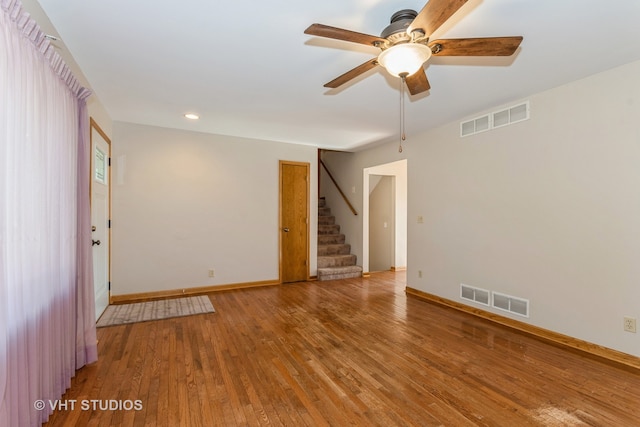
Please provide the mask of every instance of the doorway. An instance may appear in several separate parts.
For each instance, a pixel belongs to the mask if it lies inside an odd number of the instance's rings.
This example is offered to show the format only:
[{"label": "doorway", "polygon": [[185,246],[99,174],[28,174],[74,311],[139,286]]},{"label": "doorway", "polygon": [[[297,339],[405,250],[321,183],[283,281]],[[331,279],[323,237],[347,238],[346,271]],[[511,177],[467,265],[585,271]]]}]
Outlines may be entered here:
[{"label": "doorway", "polygon": [[308,280],[309,276],[309,196],[310,164],[306,163],[286,161],[279,161],[280,174],[280,201],[279,205],[280,217],[279,223],[280,271],[280,283],[288,283]]},{"label": "doorway", "polygon": [[382,271],[388,271],[395,268],[395,197],[394,193],[395,185],[395,176],[370,175],[369,202],[369,272]]},{"label": "doorway", "polygon": [[[407,159],[363,169],[363,250],[362,263],[364,273],[372,272],[370,261],[371,245],[370,227],[380,225],[384,228],[385,214],[380,212],[370,213],[372,202],[375,207],[378,202],[374,199],[377,195],[372,196],[372,191],[374,192],[380,182],[386,182],[391,189],[383,191],[392,199],[384,203],[393,211],[388,213],[387,230],[389,234],[391,255],[385,255],[391,258],[392,265],[386,269],[397,270],[405,270],[407,265]],[[381,223],[370,225],[371,220]],[[382,199],[388,196],[382,194]]]},{"label": "doorway", "polygon": [[110,162],[110,140],[96,122],[91,117],[90,122],[91,166],[90,186],[93,260],[94,282],[95,306],[96,320],[100,317],[109,304],[110,292]]}]

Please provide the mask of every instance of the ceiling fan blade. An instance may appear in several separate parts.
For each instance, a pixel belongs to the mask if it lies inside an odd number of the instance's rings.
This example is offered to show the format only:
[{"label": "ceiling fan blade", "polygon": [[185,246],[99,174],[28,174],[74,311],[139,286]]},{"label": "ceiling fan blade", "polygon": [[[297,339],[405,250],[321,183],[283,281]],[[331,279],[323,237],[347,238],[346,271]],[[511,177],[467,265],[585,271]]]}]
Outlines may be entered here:
[{"label": "ceiling fan blade", "polygon": [[409,33],[420,28],[428,38],[446,21],[469,0],[429,0],[407,29],[407,33]]},{"label": "ceiling fan blade", "polygon": [[308,27],[304,32],[306,34],[340,40],[378,47],[377,44],[382,44],[386,42],[386,40],[377,36],[370,35],[343,29],[315,23]]},{"label": "ceiling fan blade", "polygon": [[430,85],[427,78],[424,68],[422,68],[415,73],[406,77],[405,82],[411,94],[414,95],[430,90]]},{"label": "ceiling fan blade", "polygon": [[466,38],[462,39],[444,39],[431,41],[429,44],[434,56],[509,56],[513,54],[519,46],[523,38],[519,36],[511,37]]},{"label": "ceiling fan blade", "polygon": [[336,88],[346,83],[356,77],[374,68],[378,65],[377,58],[374,58],[364,63],[345,73],[331,81],[325,84],[324,87],[332,88]]}]

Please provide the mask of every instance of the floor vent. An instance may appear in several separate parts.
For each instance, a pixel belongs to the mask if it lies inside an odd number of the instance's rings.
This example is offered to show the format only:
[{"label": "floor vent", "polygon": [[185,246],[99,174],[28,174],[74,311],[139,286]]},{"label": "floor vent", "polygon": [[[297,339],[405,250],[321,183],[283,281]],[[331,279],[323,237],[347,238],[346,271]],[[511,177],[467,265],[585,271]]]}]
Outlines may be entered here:
[{"label": "floor vent", "polygon": [[492,292],[492,302],[493,307],[498,309],[522,316],[529,317],[529,302],[528,300],[511,296],[495,292]]},{"label": "floor vent", "polygon": [[520,104],[515,105],[502,110],[496,111],[489,114],[460,123],[460,136],[463,137],[472,135],[489,130],[505,126],[530,119],[529,106],[529,100]]},{"label": "floor vent", "polygon": [[468,300],[484,305],[489,306],[490,292],[486,290],[479,288],[472,287],[461,283],[461,295],[460,295],[462,299]]}]

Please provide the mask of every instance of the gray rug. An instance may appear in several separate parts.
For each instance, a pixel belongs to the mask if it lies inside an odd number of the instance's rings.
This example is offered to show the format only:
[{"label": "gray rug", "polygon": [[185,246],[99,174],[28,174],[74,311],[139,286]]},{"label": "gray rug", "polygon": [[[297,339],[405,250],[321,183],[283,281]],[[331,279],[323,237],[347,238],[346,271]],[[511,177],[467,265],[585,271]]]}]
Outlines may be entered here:
[{"label": "gray rug", "polygon": [[156,320],[206,313],[213,313],[215,310],[207,296],[195,296],[180,298],[159,300],[137,303],[114,305],[108,306],[96,324],[97,327],[101,327]]}]

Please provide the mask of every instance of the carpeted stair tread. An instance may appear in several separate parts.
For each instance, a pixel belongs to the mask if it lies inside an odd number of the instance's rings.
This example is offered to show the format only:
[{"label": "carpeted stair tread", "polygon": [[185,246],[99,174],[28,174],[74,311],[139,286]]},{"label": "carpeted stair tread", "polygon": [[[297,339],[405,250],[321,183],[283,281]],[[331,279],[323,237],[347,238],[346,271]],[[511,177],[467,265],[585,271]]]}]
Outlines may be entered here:
[{"label": "carpeted stair tread", "polygon": [[318,225],[335,225],[335,216],[318,216]]},{"label": "carpeted stair tread", "polygon": [[340,232],[340,225],[334,224],[328,225],[318,224],[318,234],[339,234]]},{"label": "carpeted stair tread", "polygon": [[323,235],[318,235],[318,245],[321,246],[321,245],[340,244],[345,243],[345,236],[342,234],[325,234]]},{"label": "carpeted stair tread", "polygon": [[344,255],[318,256],[317,259],[318,268],[333,267],[338,267],[355,265],[356,261],[356,255],[350,254]]},{"label": "carpeted stair tread", "polygon": [[351,245],[345,243],[345,235],[340,233],[340,225],[335,224],[335,217],[331,213],[331,209],[326,206],[326,202],[324,198],[320,198],[318,204],[318,230],[317,277],[318,281],[334,280],[341,279],[362,277],[362,267],[356,265],[357,259],[356,255],[351,254]]},{"label": "carpeted stair tread", "polygon": [[318,256],[342,255],[346,254],[350,254],[351,248],[350,244],[346,244],[342,243],[343,244],[330,244],[318,245]]},{"label": "carpeted stair tread", "polygon": [[342,279],[351,278],[355,278],[362,277],[362,267],[354,265],[355,266],[350,266],[327,268],[318,268],[318,280],[321,281]]}]

